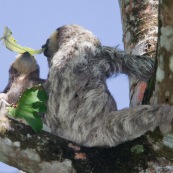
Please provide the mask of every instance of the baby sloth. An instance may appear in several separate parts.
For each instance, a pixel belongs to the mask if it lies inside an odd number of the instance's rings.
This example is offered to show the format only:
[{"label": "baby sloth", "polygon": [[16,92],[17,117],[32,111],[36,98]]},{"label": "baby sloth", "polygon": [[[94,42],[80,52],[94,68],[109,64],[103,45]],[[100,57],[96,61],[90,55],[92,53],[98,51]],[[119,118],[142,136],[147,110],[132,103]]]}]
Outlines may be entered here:
[{"label": "baby sloth", "polygon": [[59,28],[54,32],[43,46],[45,49],[44,53],[47,57],[50,68],[47,83],[46,81],[45,87],[48,94],[48,109],[45,117],[47,125],[51,128],[53,133],[59,136],[85,146],[115,146],[129,140],[132,140],[142,135],[146,132],[154,129],[158,126],[164,126],[164,124],[170,124],[173,117],[173,108],[170,106],[157,106],[143,105],[118,111],[117,112],[116,104],[107,87],[106,83],[106,79],[112,75],[120,73],[124,73],[130,76],[136,77],[138,80],[147,81],[152,74],[154,65],[153,61],[148,58],[125,54],[113,48],[101,45],[100,41],[89,31],[77,25],[66,25]]},{"label": "baby sloth", "polygon": [[15,60],[12,64],[9,70],[9,77],[8,84],[4,90],[3,93],[6,93],[6,95],[5,99],[8,103],[13,104],[17,103],[17,102],[19,98],[26,89],[38,84],[42,84],[46,81],[44,80],[39,78],[39,67],[34,57],[27,52],[25,52],[25,53],[17,55]]}]

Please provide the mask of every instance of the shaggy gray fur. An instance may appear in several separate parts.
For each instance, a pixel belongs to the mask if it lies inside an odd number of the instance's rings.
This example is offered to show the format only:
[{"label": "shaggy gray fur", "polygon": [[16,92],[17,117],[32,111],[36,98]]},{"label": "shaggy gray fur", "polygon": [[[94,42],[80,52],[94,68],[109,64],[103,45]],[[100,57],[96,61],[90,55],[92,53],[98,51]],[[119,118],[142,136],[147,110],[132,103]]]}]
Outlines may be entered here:
[{"label": "shaggy gray fur", "polygon": [[134,139],[142,135],[146,132],[153,129],[159,125],[171,122],[173,115],[172,107],[166,106],[156,106],[154,107],[146,105],[138,106],[134,108],[130,108],[117,111],[116,107],[116,103],[108,90],[106,83],[106,79],[112,75],[120,73],[124,73],[130,76],[135,76],[137,79],[147,81],[152,73],[154,63],[148,58],[131,55],[127,55],[110,47],[102,46],[98,39],[89,31],[77,25],[65,25],[55,31],[43,46],[45,50],[44,54],[47,56],[50,69],[48,78],[45,87],[49,95],[47,112],[45,116],[47,125],[51,128],[53,133],[59,136],[85,146],[115,146],[129,140]]}]

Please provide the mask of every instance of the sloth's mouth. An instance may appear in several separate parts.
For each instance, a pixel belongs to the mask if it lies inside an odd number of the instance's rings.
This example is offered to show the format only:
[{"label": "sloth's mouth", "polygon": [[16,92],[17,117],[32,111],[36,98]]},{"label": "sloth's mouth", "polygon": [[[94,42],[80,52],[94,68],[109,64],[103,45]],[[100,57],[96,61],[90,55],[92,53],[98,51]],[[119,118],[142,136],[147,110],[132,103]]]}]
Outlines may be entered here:
[{"label": "sloth's mouth", "polygon": [[49,57],[48,48],[45,48],[43,52],[43,54],[47,57]]}]

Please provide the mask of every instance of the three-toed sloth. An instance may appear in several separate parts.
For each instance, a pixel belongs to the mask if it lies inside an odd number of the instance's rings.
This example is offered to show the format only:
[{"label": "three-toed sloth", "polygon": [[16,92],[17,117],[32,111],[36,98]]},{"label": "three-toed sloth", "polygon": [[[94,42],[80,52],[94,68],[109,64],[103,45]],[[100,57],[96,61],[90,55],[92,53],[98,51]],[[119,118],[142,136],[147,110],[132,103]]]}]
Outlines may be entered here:
[{"label": "three-toed sloth", "polygon": [[45,87],[48,94],[48,109],[45,117],[47,125],[51,128],[53,133],[59,136],[85,146],[115,146],[129,140],[134,139],[142,135],[146,132],[155,129],[156,126],[170,123],[173,117],[173,108],[170,106],[155,106],[143,105],[117,111],[116,104],[107,87],[106,83],[106,79],[112,75],[120,73],[124,73],[130,76],[136,77],[138,80],[147,81],[151,75],[153,71],[154,62],[148,58],[125,54],[113,48],[101,45],[100,41],[89,31],[77,25],[65,25],[56,30],[42,47],[45,48],[44,54],[47,58],[50,69],[47,82],[46,81]]},{"label": "three-toed sloth", "polygon": [[[19,98],[26,89],[38,84],[42,84],[46,81],[39,77],[40,72],[39,67],[36,61],[34,56],[33,56],[27,52],[25,52],[25,53],[17,55],[16,58],[10,67],[9,72],[9,78],[8,83],[6,87],[3,92],[4,93],[6,94],[2,95],[1,93],[3,99],[5,99],[8,103],[13,104],[11,103],[15,104],[18,102]],[[1,99],[1,95],[0,97]]]}]

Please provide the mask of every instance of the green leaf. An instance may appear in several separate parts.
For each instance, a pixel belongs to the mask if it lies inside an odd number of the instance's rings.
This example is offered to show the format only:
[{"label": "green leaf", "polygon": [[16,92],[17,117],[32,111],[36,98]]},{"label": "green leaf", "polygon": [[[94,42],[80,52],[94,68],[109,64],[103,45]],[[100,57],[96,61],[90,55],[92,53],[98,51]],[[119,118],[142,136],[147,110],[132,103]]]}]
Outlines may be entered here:
[{"label": "green leaf", "polygon": [[45,49],[35,50],[33,49],[28,47],[24,47],[18,44],[17,43],[17,42],[12,35],[12,31],[7,27],[4,28],[4,33],[2,37],[1,36],[0,40],[3,40],[3,42],[6,47],[7,48],[12,51],[13,51],[17,52],[21,54],[25,52],[29,52],[31,55],[38,54],[42,53],[44,50]]},{"label": "green leaf", "polygon": [[35,132],[39,132],[42,130],[43,126],[43,124],[39,115],[39,113],[43,113],[46,111],[46,107],[45,102],[47,99],[48,98],[44,89],[41,85],[38,85],[26,90],[22,95],[18,102],[17,106],[13,106],[8,109],[10,115],[16,118],[21,118],[25,119],[28,124],[32,127]]},{"label": "green leaf", "polygon": [[33,103],[33,105],[32,105],[34,110],[38,112],[42,113],[46,112],[47,108],[46,105],[42,104],[42,102],[35,102],[37,103]]}]

